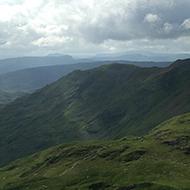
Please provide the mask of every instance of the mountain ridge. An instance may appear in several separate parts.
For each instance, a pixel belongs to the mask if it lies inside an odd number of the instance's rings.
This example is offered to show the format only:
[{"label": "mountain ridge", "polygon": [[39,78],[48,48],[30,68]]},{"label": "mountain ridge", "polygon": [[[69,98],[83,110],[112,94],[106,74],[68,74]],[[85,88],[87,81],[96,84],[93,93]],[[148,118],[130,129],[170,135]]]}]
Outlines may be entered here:
[{"label": "mountain ridge", "polygon": [[156,53],[149,51],[129,51],[125,52],[111,53],[106,53],[98,54],[90,59],[99,60],[110,60],[110,59],[114,60],[118,60],[123,59],[121,60],[138,61],[149,61],[162,62],[166,62],[168,61],[173,62],[178,59],[188,59],[190,56],[190,54],[186,53],[177,54],[167,53]]},{"label": "mountain ridge", "polygon": [[57,65],[68,64],[76,63],[76,62],[72,57],[68,55],[63,55],[65,56],[55,57],[27,57],[9,58],[1,60],[0,61],[0,74],[8,73],[9,72],[17,71],[23,69],[36,67],[43,66]]},{"label": "mountain ridge", "polygon": [[[189,77],[190,69],[182,65],[189,60],[178,61],[166,68],[142,68],[137,66],[118,64],[104,65],[100,67],[85,71],[77,70],[63,77],[57,81],[38,90],[33,94],[20,98],[13,102],[0,108],[0,149],[3,153],[0,157],[2,165],[21,157],[43,150],[51,146],[59,144],[63,142],[112,139],[119,139],[127,135],[142,135],[146,134],[154,127],[160,123],[176,115],[190,111],[189,107],[190,101],[188,97],[190,93],[189,86]],[[178,64],[182,66],[178,68]]]},{"label": "mountain ridge", "polygon": [[[112,61],[101,61],[96,62],[85,62],[59,65],[47,66],[30,68],[3,74],[0,75],[0,89],[1,89],[0,93],[2,98],[0,99],[0,103],[8,103],[21,96],[33,92],[38,89],[57,80],[63,76],[77,69],[84,70],[85,70],[97,67],[106,64],[110,64],[114,62]],[[127,64],[132,64],[141,66],[152,67],[152,66],[165,67],[171,63],[165,63],[143,62],[136,62],[122,61],[118,61],[118,63]],[[53,64],[57,64],[59,63],[55,63]]]}]

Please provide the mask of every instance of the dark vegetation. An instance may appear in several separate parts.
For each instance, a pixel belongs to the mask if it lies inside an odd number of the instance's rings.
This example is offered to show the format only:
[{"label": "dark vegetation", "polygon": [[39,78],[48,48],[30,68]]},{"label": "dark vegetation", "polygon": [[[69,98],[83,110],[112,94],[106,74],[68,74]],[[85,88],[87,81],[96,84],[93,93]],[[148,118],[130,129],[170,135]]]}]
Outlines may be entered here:
[{"label": "dark vegetation", "polygon": [[100,66],[101,65],[108,63],[106,62],[97,62],[93,63],[81,63],[77,64],[61,65],[48,66],[32,68],[25,69],[8,73],[0,75],[0,103],[9,103],[17,98],[33,92],[38,89],[43,87],[50,83],[54,82],[60,78],[77,69],[85,70]]},{"label": "dark vegetation", "polygon": [[77,190],[138,190],[186,190],[190,189],[190,182],[189,178],[190,168],[190,152],[183,152],[190,147],[190,112],[173,118],[161,124],[155,128],[147,135],[139,137],[124,137],[118,140],[112,141],[101,141],[75,142],[59,145],[33,155],[19,159],[0,169],[0,187],[5,190],[22,190],[29,189],[34,190],[47,189],[62,190],[60,189]]},{"label": "dark vegetation", "polygon": [[[189,97],[190,89],[190,82],[189,78],[190,74],[190,60],[178,61],[166,68],[143,68],[131,65],[115,64],[106,65],[93,69],[85,71],[77,70],[63,77],[57,81],[31,94],[18,99],[11,103],[0,107],[0,158],[2,166],[18,158],[29,155],[55,145],[65,142],[79,141],[100,140],[110,139],[111,140],[119,139],[127,135],[142,135],[146,134],[153,128],[165,120],[177,115],[190,111],[190,101]],[[145,154],[144,150],[139,150],[128,155],[127,159],[138,159]],[[110,152],[110,157],[115,157],[119,152]]]},{"label": "dark vegetation", "polygon": [[26,92],[28,91],[0,91],[0,104],[6,104],[11,102],[15,100],[16,98],[24,96],[30,94],[28,93],[32,91]]}]

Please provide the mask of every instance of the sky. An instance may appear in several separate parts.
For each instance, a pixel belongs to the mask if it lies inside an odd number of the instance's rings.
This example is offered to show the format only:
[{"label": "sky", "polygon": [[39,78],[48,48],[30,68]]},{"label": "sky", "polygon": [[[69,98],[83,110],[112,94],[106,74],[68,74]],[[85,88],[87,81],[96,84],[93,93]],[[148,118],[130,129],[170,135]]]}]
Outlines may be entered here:
[{"label": "sky", "polygon": [[135,50],[146,50],[158,53],[190,53],[190,0],[100,0],[0,0],[0,58],[27,56],[44,56],[48,54],[57,53],[75,55],[95,55],[99,53],[108,53],[123,52]]}]

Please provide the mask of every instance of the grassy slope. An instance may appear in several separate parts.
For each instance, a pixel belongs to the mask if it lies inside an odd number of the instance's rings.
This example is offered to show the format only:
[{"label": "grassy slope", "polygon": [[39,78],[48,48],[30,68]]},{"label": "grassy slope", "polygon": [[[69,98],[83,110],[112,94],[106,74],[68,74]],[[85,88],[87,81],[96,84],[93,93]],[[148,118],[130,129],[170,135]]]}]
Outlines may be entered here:
[{"label": "grassy slope", "polygon": [[5,91],[0,91],[0,104],[6,104],[11,102],[15,100],[16,98],[24,96],[30,93],[26,91],[7,91],[9,92]]},{"label": "grassy slope", "polygon": [[146,189],[159,190],[163,189],[172,190],[186,190],[190,188],[190,182],[189,178],[190,170],[190,122],[190,113],[173,118],[161,124],[152,131],[148,135],[140,137],[125,137],[116,141],[103,141],[75,142],[56,146],[28,157],[20,159],[0,169],[0,186],[4,189],[10,190],[39,189],[53,189],[58,190],[63,189],[74,190],[78,189],[85,190],[91,189],[124,190],[133,189],[137,190]]},{"label": "grassy slope", "polygon": [[[112,61],[101,61],[97,62],[87,62],[74,64],[62,65],[45,66],[25,69],[0,75],[0,103],[8,103],[21,96],[25,95],[26,93],[30,93],[42,87],[55,81],[69,73],[73,71],[78,69],[83,70],[85,70],[97,67],[103,65],[112,63]],[[131,64],[138,65],[142,67],[151,67],[155,65],[159,67],[165,67],[169,65],[171,63],[166,63],[144,62],[135,62],[123,61],[119,61],[119,63],[127,64]],[[65,61],[61,62],[55,58],[51,58],[49,62],[52,62],[52,64],[60,64]],[[27,58],[25,59],[26,63],[24,62],[27,67]],[[35,61],[34,57],[33,60],[31,57],[31,61],[35,62]],[[37,63],[35,63],[35,64],[39,63],[40,57]],[[18,61],[21,59],[15,59]]]},{"label": "grassy slope", "polygon": [[32,68],[25,69],[0,75],[0,103],[9,103],[19,97],[26,95],[27,93],[31,93],[36,90],[40,88],[57,80],[63,76],[64,76],[70,72],[77,69],[85,70],[100,66],[101,65],[108,63],[106,61],[104,62],[82,63],[66,65],[58,65],[42,67]]},{"label": "grassy slope", "polygon": [[114,64],[102,66],[98,68],[86,71],[77,71],[73,72],[54,83],[43,88],[30,95],[18,99],[0,110],[0,151],[4,153],[0,155],[1,165],[6,164],[15,159],[21,157],[31,154],[62,142],[81,141],[100,139],[118,139],[126,135],[141,135],[146,134],[154,127],[163,121],[175,115],[189,111],[189,75],[190,77],[189,60],[186,60],[181,63],[176,63],[165,69],[159,68],[142,68],[129,65]]},{"label": "grassy slope", "polygon": [[94,62],[92,63],[79,63],[75,64],[61,65],[47,66],[32,68],[25,69],[0,75],[0,89],[5,91],[22,90],[35,90],[53,82],[73,71],[78,69],[85,70],[100,66],[107,63],[108,62]]}]

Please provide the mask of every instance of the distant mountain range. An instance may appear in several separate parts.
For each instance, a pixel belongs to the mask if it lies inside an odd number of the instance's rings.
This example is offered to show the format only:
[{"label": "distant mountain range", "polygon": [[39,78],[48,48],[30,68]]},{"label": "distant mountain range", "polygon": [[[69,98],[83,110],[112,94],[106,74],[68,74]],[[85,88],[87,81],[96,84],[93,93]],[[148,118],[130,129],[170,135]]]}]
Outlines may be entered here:
[{"label": "distant mountain range", "polygon": [[[115,62],[120,63],[137,65],[143,67],[151,67],[155,66],[160,67],[165,67],[169,65],[173,61],[180,58],[185,58],[190,57],[190,54],[157,54],[152,52],[146,51],[130,51],[126,52],[107,54],[101,54],[91,57],[86,58],[76,57],[72,57],[68,55],[64,54],[54,53],[56,54],[50,54],[44,57],[24,57],[4,59],[0,60],[0,103],[6,103],[10,102],[19,97],[27,94],[54,81],[68,73],[76,69],[80,69],[83,70],[93,68],[101,65]],[[28,69],[30,70],[23,70]]]},{"label": "distant mountain range", "polygon": [[165,68],[152,67],[142,68],[138,66],[123,64],[112,64],[100,66],[100,67],[84,71],[76,70],[63,77],[57,81],[44,87],[29,95],[20,98],[9,104],[0,106],[0,153],[1,166],[6,164],[16,159],[64,142],[112,139],[118,139],[127,135],[142,135],[146,134],[153,128],[165,120],[182,113],[190,112],[190,82],[189,78],[190,74],[190,59],[177,61]]},{"label": "distant mountain range", "polygon": [[26,57],[12,58],[0,60],[0,74],[16,71],[23,69],[36,67],[45,66],[59,65],[68,64],[72,64],[77,62],[69,55],[63,55],[65,56],[60,56],[54,57],[56,56],[51,57],[45,56],[47,57]]},{"label": "distant mountain range", "polygon": [[190,54],[166,54],[156,53],[149,51],[126,51],[128,52],[123,52],[117,53],[97,54],[96,56],[92,57],[91,58],[91,59],[96,60],[102,60],[100,61],[107,60],[120,60],[137,61],[146,61],[163,62],[173,62],[176,60],[181,59],[185,59],[190,58]]},{"label": "distant mountain range", "polygon": [[[173,62],[176,60],[181,59],[185,59],[190,58],[190,54],[161,54],[148,51],[125,51],[127,52],[113,53],[106,53],[98,54],[95,56],[75,56],[73,57],[69,55],[56,53],[54,54],[50,54],[44,57],[24,57],[14,58],[4,59],[0,60],[0,74],[4,74],[10,72],[16,71],[24,69],[37,67],[46,66],[61,65],[79,63],[83,62],[87,62],[108,61],[116,62],[120,61],[139,62]],[[159,65],[154,65],[157,66]]]}]

